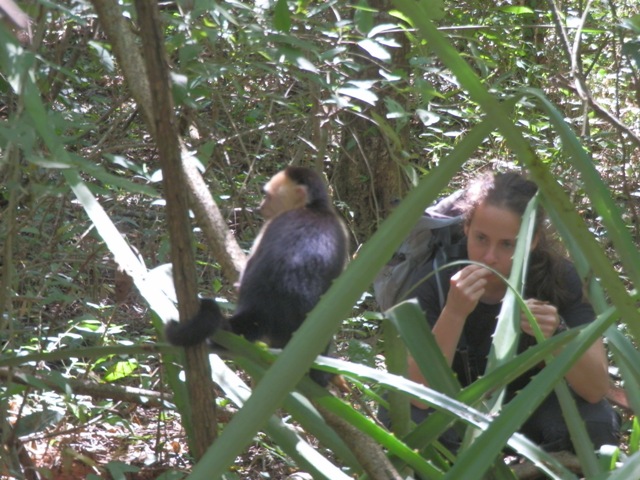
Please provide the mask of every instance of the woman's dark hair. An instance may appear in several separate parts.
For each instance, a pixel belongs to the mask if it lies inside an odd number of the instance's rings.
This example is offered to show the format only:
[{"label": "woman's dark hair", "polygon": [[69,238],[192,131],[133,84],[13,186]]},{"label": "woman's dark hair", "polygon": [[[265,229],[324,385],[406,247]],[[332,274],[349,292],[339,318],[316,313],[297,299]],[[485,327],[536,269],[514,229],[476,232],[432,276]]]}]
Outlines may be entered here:
[{"label": "woman's dark hair", "polygon": [[[546,229],[546,215],[539,205],[536,212],[534,231],[537,236],[537,244],[530,257],[524,296],[547,301],[561,308],[568,298],[564,273],[567,263],[563,256],[559,254],[553,243],[549,240]],[[466,224],[470,222],[478,206],[484,204],[506,209],[522,217],[529,202],[537,192],[537,185],[520,174],[515,172],[506,173],[486,173],[471,183],[467,190],[463,207]]]}]

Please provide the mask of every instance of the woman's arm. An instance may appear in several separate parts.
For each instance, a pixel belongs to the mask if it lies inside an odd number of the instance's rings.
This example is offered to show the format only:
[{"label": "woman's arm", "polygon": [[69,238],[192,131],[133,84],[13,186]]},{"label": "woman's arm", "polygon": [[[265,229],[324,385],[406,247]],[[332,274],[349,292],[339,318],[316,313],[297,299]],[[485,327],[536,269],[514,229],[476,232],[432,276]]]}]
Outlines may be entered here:
[{"label": "woman's arm", "polygon": [[[576,394],[591,403],[596,403],[606,396],[609,388],[608,364],[605,347],[600,338],[590,347],[565,375],[567,381]],[[561,322],[560,317],[555,306],[535,299],[528,299],[527,303],[543,334],[547,339],[554,334]],[[530,323],[523,317],[521,324],[522,330],[529,335],[533,335]]]},{"label": "woman's arm", "polygon": [[603,399],[609,390],[609,386],[608,363],[605,349],[602,339],[598,339],[583,355],[566,374],[565,378],[575,393],[588,402],[595,403]]},{"label": "woman's arm", "polygon": [[[473,264],[454,274],[450,281],[450,287],[445,305],[432,329],[432,333],[448,364],[452,365],[458,344],[468,315],[474,310],[483,294],[486,283],[485,277],[491,273],[486,269]],[[411,380],[426,385],[426,380],[412,357],[408,358],[408,375]],[[412,403],[419,408],[426,408],[426,405],[416,402]]]}]

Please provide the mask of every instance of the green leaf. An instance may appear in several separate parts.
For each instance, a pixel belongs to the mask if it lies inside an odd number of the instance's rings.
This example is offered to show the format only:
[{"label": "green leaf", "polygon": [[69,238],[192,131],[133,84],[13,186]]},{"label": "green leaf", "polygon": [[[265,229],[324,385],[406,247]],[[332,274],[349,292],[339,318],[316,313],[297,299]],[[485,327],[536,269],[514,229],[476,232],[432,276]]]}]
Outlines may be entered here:
[{"label": "green leaf", "polygon": [[430,386],[435,389],[453,397],[460,391],[460,385],[437,344],[422,310],[416,300],[408,300],[388,310],[386,314],[400,334],[410,352]]},{"label": "green leaf", "polygon": [[415,112],[423,125],[427,127],[435,124],[441,121],[441,117],[437,114],[427,110],[421,109],[417,109]]},{"label": "green leaf", "polygon": [[277,0],[274,11],[274,27],[278,30],[284,32],[289,32],[291,28],[291,19],[287,0]]},{"label": "green leaf", "polygon": [[353,8],[355,9],[354,16],[354,20],[356,27],[362,34],[367,35],[371,31],[374,26],[374,21],[376,10],[369,6],[368,2],[365,0],[359,0],[357,4]]},{"label": "green leaf", "polygon": [[125,480],[128,478],[127,473],[136,473],[140,471],[140,467],[133,466],[123,462],[117,461],[110,461],[106,466],[107,469],[113,480]]},{"label": "green leaf", "polygon": [[531,14],[535,13],[534,10],[528,7],[524,6],[505,6],[499,8],[500,11],[517,15],[527,14]]},{"label": "green leaf", "polygon": [[636,452],[636,453],[632,455],[624,462],[623,466],[619,468],[606,477],[609,480],[628,480],[638,478],[640,478],[640,452]]},{"label": "green leaf", "polygon": [[63,417],[62,413],[51,410],[43,410],[21,417],[17,423],[17,427],[14,433],[17,437],[21,437],[43,432],[48,428],[59,423]]},{"label": "green leaf", "polygon": [[632,426],[628,444],[630,453],[634,454],[640,451],[640,423],[637,416],[635,416],[632,422]]},{"label": "green leaf", "polygon": [[626,42],[622,46],[622,53],[632,58],[636,64],[636,68],[640,69],[640,40],[635,40]]},{"label": "green leaf", "polygon": [[415,3],[422,8],[424,13],[429,20],[439,20],[444,18],[444,0],[419,0]]},{"label": "green leaf", "polygon": [[622,23],[622,26],[630,30],[631,30],[637,34],[640,35],[640,14],[638,14],[622,20],[621,25]]},{"label": "green leaf", "polygon": [[120,380],[129,377],[138,367],[138,362],[134,359],[124,361],[120,361],[111,366],[107,370],[107,372],[104,376],[104,380],[108,382],[112,382]]},{"label": "green leaf", "polygon": [[296,63],[301,70],[305,70],[314,73],[319,73],[319,71],[313,63],[303,56],[301,55],[296,57]]}]

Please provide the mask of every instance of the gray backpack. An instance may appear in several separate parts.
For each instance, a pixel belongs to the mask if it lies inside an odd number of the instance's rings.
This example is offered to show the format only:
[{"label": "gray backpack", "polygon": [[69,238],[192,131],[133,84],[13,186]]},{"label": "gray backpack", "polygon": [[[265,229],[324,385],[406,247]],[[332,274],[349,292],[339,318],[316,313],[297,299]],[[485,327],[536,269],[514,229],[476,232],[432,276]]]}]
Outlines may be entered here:
[{"label": "gray backpack", "polygon": [[[383,268],[374,281],[374,291],[376,300],[383,311],[406,299],[416,297],[413,288],[428,271],[436,271],[452,258],[459,257],[460,241],[464,235],[463,230],[463,216],[460,207],[460,201],[464,195],[464,190],[458,190],[452,194],[439,200],[427,209],[388,263]],[[440,298],[440,304],[444,305],[444,295],[439,275],[436,273]]]}]

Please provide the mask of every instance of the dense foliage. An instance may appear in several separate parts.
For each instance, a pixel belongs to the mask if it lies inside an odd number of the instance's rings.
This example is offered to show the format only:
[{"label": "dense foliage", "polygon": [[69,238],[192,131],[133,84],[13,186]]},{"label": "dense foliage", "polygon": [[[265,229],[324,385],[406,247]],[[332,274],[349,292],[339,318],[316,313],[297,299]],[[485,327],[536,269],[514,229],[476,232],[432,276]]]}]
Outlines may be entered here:
[{"label": "dense foliage", "polygon": [[[493,469],[505,479],[501,450],[525,414],[553,386],[592,338],[606,332],[615,371],[631,398],[624,446],[596,456],[585,447],[576,447],[587,477],[638,478],[640,433],[634,413],[640,408],[639,333],[636,286],[640,280],[638,201],[640,194],[640,9],[636,1],[459,2],[362,0],[350,2],[180,0],[160,3],[178,129],[188,151],[202,163],[204,176],[230,228],[247,250],[262,222],[254,213],[262,184],[274,172],[290,162],[315,166],[326,173],[339,209],[353,235],[357,259],[318,308],[251,398],[242,398],[240,380],[216,377],[221,389],[219,414],[234,413],[245,400],[257,408],[241,409],[227,428],[221,418],[222,441],[207,454],[194,474],[208,479],[213,465],[230,475],[227,465],[235,461],[240,478],[279,478],[300,468],[321,476],[363,474],[351,452],[303,401],[288,395],[315,355],[311,346],[338,331],[338,353],[346,362],[327,362],[327,368],[339,368],[354,382],[356,394],[342,402],[324,397],[309,383],[301,388],[322,407],[340,415],[382,445],[400,471],[408,465],[426,478],[459,478]],[[177,375],[174,348],[155,347],[164,311],[140,287],[136,273],[150,269],[154,290],[169,293],[165,275],[170,251],[158,154],[143,102],[136,95],[137,78],[124,71],[98,1],[21,2],[31,21],[31,32],[20,31],[6,15],[0,33],[0,234],[2,250],[0,304],[0,411],[6,414],[0,428],[0,476],[34,478],[33,467],[72,475],[117,476],[128,470],[155,477],[144,459],[153,453],[156,466],[170,478],[191,463],[174,412],[186,409]],[[393,335],[379,336],[382,325],[402,338],[396,359],[429,341],[417,314],[404,304],[383,320],[367,290],[376,272],[430,201],[486,168],[503,169],[524,166],[541,187],[545,204],[588,284],[599,319],[581,338],[565,337],[564,353],[538,380],[527,403],[511,405],[491,424],[478,400],[505,384],[504,370],[514,371],[548,356],[558,344],[542,345],[533,356],[517,359],[488,375],[477,389],[461,392],[446,390],[447,368],[431,382],[449,395],[417,390],[384,370],[382,360],[393,356]],[[385,388],[409,393],[468,422],[468,404],[480,410],[469,422],[487,431],[454,462],[435,449],[433,439],[449,424],[446,415],[437,416],[421,431],[408,426],[404,437],[389,435],[368,419]],[[193,226],[201,292],[233,299],[233,291],[200,231]],[[242,371],[261,378],[271,354],[229,338]],[[118,434],[105,450],[93,455],[85,431],[95,425]],[[522,456],[540,464],[554,461],[514,436],[508,444]],[[134,4],[123,0],[116,10],[130,34],[139,35]],[[322,448],[297,451],[299,428]],[[294,419],[276,420],[261,428],[282,403]],[[548,478],[576,478],[556,465]],[[139,412],[138,405],[151,405],[153,414]],[[138,415],[157,429],[141,428]],[[438,365],[435,352],[423,361]],[[126,262],[119,249],[131,247]],[[406,197],[391,217],[391,207]]]}]

